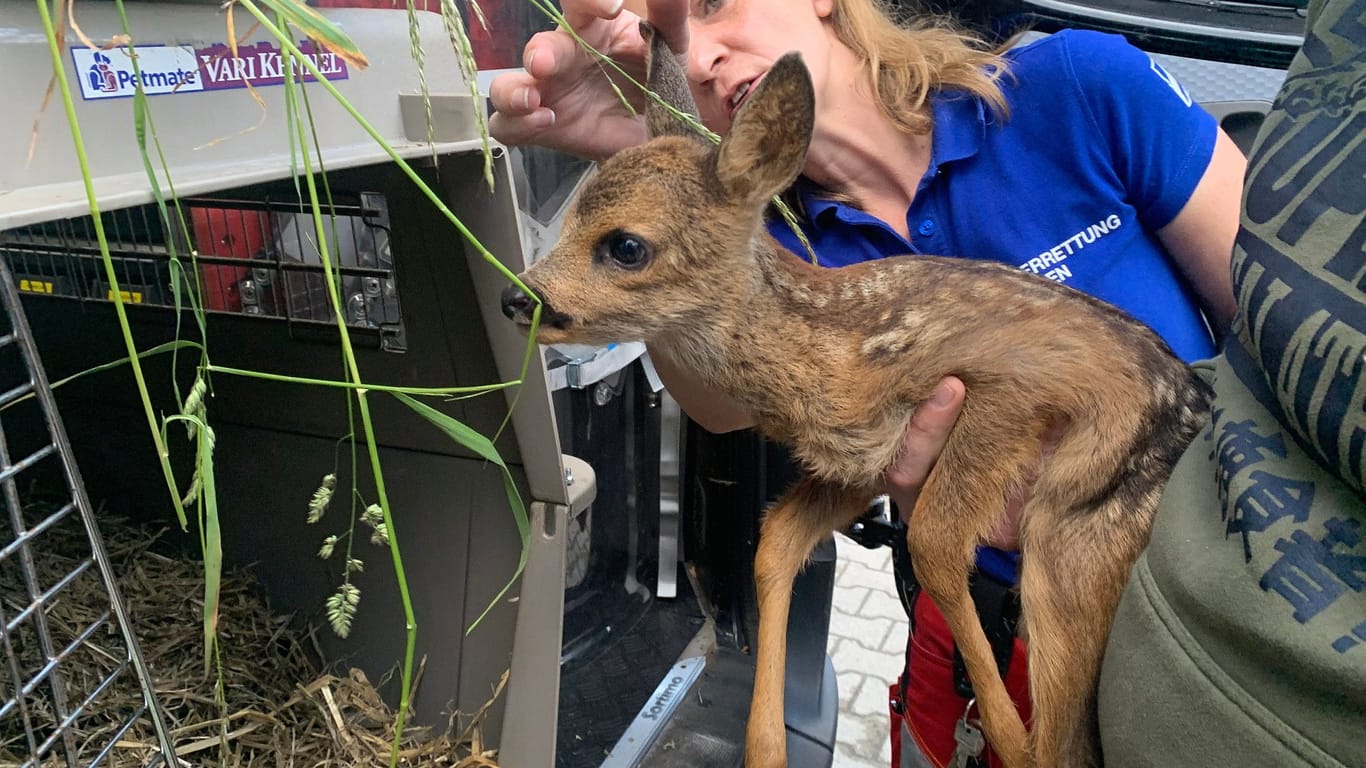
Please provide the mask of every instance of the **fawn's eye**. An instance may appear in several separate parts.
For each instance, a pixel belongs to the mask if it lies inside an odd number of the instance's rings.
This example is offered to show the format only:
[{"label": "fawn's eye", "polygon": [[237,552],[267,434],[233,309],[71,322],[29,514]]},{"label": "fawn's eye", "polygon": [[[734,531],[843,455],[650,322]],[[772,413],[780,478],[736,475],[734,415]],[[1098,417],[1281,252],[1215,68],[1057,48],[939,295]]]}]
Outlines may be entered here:
[{"label": "fawn's eye", "polygon": [[651,247],[642,239],[625,231],[617,230],[609,234],[600,241],[597,251],[598,261],[609,261],[613,264],[622,268],[632,270],[643,268],[649,261],[652,255]]}]

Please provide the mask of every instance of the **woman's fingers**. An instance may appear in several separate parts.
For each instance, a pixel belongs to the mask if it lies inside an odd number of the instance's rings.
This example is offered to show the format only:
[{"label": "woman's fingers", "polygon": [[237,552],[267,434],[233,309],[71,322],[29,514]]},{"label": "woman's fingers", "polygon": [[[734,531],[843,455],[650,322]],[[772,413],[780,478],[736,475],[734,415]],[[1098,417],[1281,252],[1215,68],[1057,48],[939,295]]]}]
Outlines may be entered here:
[{"label": "woman's fingers", "polygon": [[544,138],[545,132],[553,127],[557,118],[553,110],[543,108],[524,115],[512,116],[500,110],[489,117],[489,131],[491,136],[498,141],[509,146],[542,145],[549,146],[553,144]]},{"label": "woman's fingers", "polygon": [[[554,128],[557,122],[556,106],[565,106],[563,95],[578,89],[584,79],[595,75],[585,54],[572,37],[561,29],[534,35],[524,48],[523,61],[524,71],[504,73],[493,79],[489,87],[489,95],[494,111],[489,120],[490,133],[496,140],[509,145],[537,144],[586,155],[589,148],[579,148],[572,137],[560,135]],[[582,112],[590,109],[582,98],[578,103],[570,102],[571,113],[576,105]]]},{"label": "woman's fingers", "polygon": [[[930,398],[918,406],[905,434],[901,452],[884,476],[888,493],[899,508],[902,518],[908,522],[923,485],[938,459],[956,422],[965,398],[965,387],[958,378],[948,377],[940,381]],[[1029,498],[1036,475],[1024,477],[1003,510],[1001,516],[982,542],[987,545],[1006,550],[1017,550],[1019,545],[1019,524],[1022,511]],[[1046,435],[1041,461],[1045,461],[1052,451],[1060,434],[1060,428],[1055,428]]]},{"label": "woman's fingers", "polygon": [[673,52],[679,55],[686,53],[689,44],[688,29],[689,0],[646,0],[648,20],[663,37]]},{"label": "woman's fingers", "polygon": [[[537,33],[529,40],[523,50],[523,67],[535,78],[548,81],[560,76],[582,77],[585,67],[589,61],[586,53],[574,38],[565,31],[557,30]],[[601,44],[600,41],[591,40],[587,42]]]},{"label": "woman's fingers", "polygon": [[615,19],[625,5],[625,0],[562,0],[561,11],[566,21],[570,27],[581,33],[585,26],[599,19]]},{"label": "woman's fingers", "polygon": [[965,397],[965,387],[958,378],[948,377],[940,381],[930,398],[917,407],[907,430],[900,455],[884,475],[890,493],[901,509],[903,516],[910,514],[912,509],[903,502],[910,501],[911,505],[938,458],[956,421]]},{"label": "woman's fingers", "polygon": [[540,107],[539,87],[534,77],[524,72],[507,72],[496,77],[490,84],[489,97],[498,113],[514,116],[521,116],[531,113]]},{"label": "woman's fingers", "polygon": [[489,131],[494,138],[505,144],[514,146],[539,143],[543,132],[552,127],[555,121],[555,113],[550,109],[542,107],[539,85],[535,78],[525,72],[510,72],[495,78],[490,85],[489,95],[495,111],[489,118]]},{"label": "woman's fingers", "polygon": [[[645,134],[637,116],[620,104],[603,68],[580,45],[568,29],[560,28],[535,34],[523,49],[523,72],[505,72],[494,79],[488,89],[494,112],[490,117],[490,135],[508,145],[539,145],[593,159],[602,159],[643,140]],[[590,46],[610,57],[629,62],[643,56],[635,13],[622,13],[622,0],[563,0],[565,23]]]}]

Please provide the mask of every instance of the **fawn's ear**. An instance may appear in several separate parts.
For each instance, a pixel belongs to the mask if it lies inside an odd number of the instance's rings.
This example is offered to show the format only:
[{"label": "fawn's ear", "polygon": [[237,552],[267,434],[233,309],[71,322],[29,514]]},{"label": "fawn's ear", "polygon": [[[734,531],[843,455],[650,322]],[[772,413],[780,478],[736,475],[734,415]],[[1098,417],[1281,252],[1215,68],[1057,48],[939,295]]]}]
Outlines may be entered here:
[{"label": "fawn's ear", "polygon": [[813,130],[814,116],[814,93],[809,74],[798,53],[792,52],[781,57],[761,80],[733,121],[730,132],[721,143],[717,157],[717,175],[729,195],[757,205],[782,192],[794,181],[803,166]]},{"label": "fawn's ear", "polygon": [[[647,21],[640,21],[640,32],[646,44],[647,87],[675,108],[696,118],[698,114],[683,68],[665,40]],[[648,134],[651,138],[667,135],[698,136],[691,128],[671,113],[652,98],[647,97],[645,112]]]}]

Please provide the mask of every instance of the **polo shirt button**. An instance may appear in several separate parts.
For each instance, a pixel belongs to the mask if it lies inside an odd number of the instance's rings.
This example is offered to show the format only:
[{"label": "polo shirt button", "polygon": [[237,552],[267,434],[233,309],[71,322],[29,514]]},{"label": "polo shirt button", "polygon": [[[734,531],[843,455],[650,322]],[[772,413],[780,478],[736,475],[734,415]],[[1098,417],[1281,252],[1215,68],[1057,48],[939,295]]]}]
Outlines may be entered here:
[{"label": "polo shirt button", "polygon": [[935,231],[935,222],[931,219],[925,219],[919,224],[918,229],[919,234],[927,237],[933,235]]}]

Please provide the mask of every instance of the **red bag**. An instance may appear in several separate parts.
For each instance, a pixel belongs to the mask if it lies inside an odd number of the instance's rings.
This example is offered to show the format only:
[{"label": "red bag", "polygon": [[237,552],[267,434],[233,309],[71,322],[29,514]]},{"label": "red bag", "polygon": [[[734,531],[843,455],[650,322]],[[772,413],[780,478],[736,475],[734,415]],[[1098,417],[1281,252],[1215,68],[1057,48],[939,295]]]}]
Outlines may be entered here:
[{"label": "red bag", "polygon": [[[955,748],[954,731],[957,720],[963,716],[968,700],[957,695],[953,679],[953,643],[951,634],[942,615],[930,599],[922,593],[917,595],[913,609],[915,631],[908,641],[907,666],[897,684],[892,686],[890,695],[892,768],[900,768],[901,748],[919,749],[933,765],[943,766],[950,762]],[[1024,643],[1016,639],[1005,679],[1007,689],[1028,728],[1030,722],[1026,650]],[[989,768],[1002,768],[1002,764],[988,746],[984,757]],[[902,744],[902,726],[903,719],[914,742]]]}]

